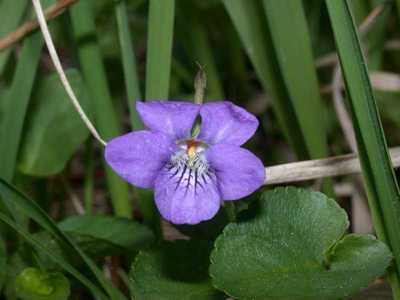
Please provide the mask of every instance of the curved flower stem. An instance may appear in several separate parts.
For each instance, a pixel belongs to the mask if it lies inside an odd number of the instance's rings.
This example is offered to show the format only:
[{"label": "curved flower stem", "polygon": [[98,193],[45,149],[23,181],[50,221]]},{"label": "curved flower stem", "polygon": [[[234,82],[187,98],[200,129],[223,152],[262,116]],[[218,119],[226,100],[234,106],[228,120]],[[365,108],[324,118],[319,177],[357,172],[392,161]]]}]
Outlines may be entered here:
[{"label": "curved flower stem", "polygon": [[51,58],[62,83],[75,109],[78,113],[82,120],[85,124],[94,137],[104,146],[106,145],[106,142],[102,139],[97,131],[85,113],[80,105],[70,84],[65,74],[51,37],[41,5],[40,0],[32,0],[41,30]]},{"label": "curved flower stem", "polygon": [[[120,135],[122,132],[119,121],[118,115],[115,108],[115,104],[112,100],[103,60],[97,38],[93,12],[92,8],[91,1],[79,1],[76,5],[72,6],[69,12],[71,23],[71,29],[73,38],[77,45],[77,52],[81,71],[90,95],[92,102],[93,115],[100,133],[107,139],[110,139]],[[131,218],[132,207],[128,185],[110,168],[109,168],[105,160],[101,160],[104,166],[108,190],[115,215]]]}]

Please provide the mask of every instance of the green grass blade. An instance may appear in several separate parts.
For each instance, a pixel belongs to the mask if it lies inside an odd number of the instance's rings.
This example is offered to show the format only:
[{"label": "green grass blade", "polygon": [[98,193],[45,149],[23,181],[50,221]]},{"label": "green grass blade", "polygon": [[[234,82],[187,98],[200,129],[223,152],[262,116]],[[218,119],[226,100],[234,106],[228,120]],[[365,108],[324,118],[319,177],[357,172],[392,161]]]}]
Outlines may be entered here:
[{"label": "green grass blade", "polygon": [[0,177],[8,181],[12,180],[14,174],[17,156],[22,134],[23,126],[28,105],[31,95],[38,65],[43,44],[41,33],[38,32],[25,39],[23,46],[10,89],[8,90],[4,99],[4,117],[0,131],[0,139],[2,142],[0,145]]},{"label": "green grass blade", "polygon": [[272,1],[264,0],[263,2],[278,62],[286,88],[292,102],[311,158],[320,158],[328,155],[327,144],[327,133],[324,124],[324,113],[321,100],[316,72],[314,65],[310,39],[303,7],[301,0],[288,0]]},{"label": "green grass blade", "polygon": [[262,7],[258,6],[256,1],[238,0],[233,1],[229,0],[223,0],[226,9],[231,18],[236,29],[242,41],[244,47],[253,65],[259,79],[264,89],[271,95],[273,107],[279,122],[288,141],[299,158],[304,159],[308,157],[307,149],[303,138],[295,112],[281,80],[274,52],[270,46],[271,42],[265,28],[265,23],[262,17]]},{"label": "green grass blade", "polygon": [[[166,0],[162,1],[154,0],[150,0],[149,7],[147,46],[146,79],[146,100],[167,100],[169,95],[169,86],[171,69],[172,51],[174,23],[175,7],[175,0]],[[155,207],[153,199],[150,201],[141,195],[139,206],[144,215],[145,223],[150,225],[154,230],[158,237],[162,236],[161,231],[160,217]]]},{"label": "green grass blade", "polygon": [[29,199],[4,180],[0,179],[0,190],[1,200],[8,206],[14,206],[18,208],[19,212],[29,217],[42,227],[46,231],[56,238],[62,248],[77,257],[79,257],[83,260],[90,270],[92,274],[107,293],[111,299],[124,299],[120,292],[111,286],[109,282],[104,277],[101,271],[83,251],[64,233],[63,233],[45,212],[41,208],[35,201]]},{"label": "green grass blade", "polygon": [[174,22],[175,4],[175,0],[165,0],[161,1],[157,0],[150,0],[149,10],[148,27],[147,57],[146,74],[146,100],[167,100],[169,93],[169,86],[171,66],[173,35]]},{"label": "green grass blade", "polygon": [[[263,2],[279,67],[286,88],[294,108],[307,149],[310,158],[314,159],[328,156],[327,131],[324,125],[325,120],[324,115],[325,112],[322,106],[322,100],[320,96],[318,80],[314,63],[310,37],[303,5],[301,0],[290,0],[272,1],[264,0]],[[324,186],[324,191],[329,194],[333,194],[333,189],[332,185],[325,181]]]},{"label": "green grass blade", "polygon": [[[0,18],[1,22],[0,31],[0,37],[3,37],[14,30],[15,30],[21,19],[26,9],[26,7],[29,2],[28,0],[21,0],[17,1],[13,0],[2,0],[0,3]],[[11,48],[5,49],[0,52],[0,74],[2,73],[9,57],[11,52]]]},{"label": "green grass blade", "polygon": [[90,290],[98,297],[101,299],[108,299],[104,293],[95,285],[65,260],[59,256],[55,255],[44,245],[40,242],[35,239],[33,235],[26,231],[23,227],[12,221],[12,220],[2,213],[0,213],[0,220],[11,227],[13,229],[25,239],[28,243],[39,251],[44,253],[51,260],[52,260],[69,273],[73,276]]},{"label": "green grass blade", "polygon": [[131,123],[134,130],[139,130],[143,128],[143,124],[141,121],[135,106],[137,100],[141,99],[141,96],[139,84],[139,79],[137,74],[137,70],[131,34],[130,30],[127,10],[125,1],[121,0],[116,3],[115,10],[118,27],[118,31],[122,58],[122,62],[124,73],[125,85],[127,92]]},{"label": "green grass blade", "polygon": [[[89,94],[92,100],[92,105],[94,112],[96,126],[101,136],[107,140],[120,135],[121,132],[119,127],[117,115],[113,106],[100,51],[96,37],[94,18],[91,6],[89,1],[80,1],[70,8],[70,12],[74,35],[75,39],[78,44],[78,52],[84,78],[89,91]],[[103,160],[106,171],[107,179],[115,214],[119,216],[131,217],[132,209],[129,197],[129,192],[128,185],[124,182],[107,165]]]},{"label": "green grass blade", "polygon": [[359,155],[371,210],[373,216],[375,228],[379,237],[391,247],[395,261],[394,265],[398,276],[400,269],[400,195],[399,190],[387,149],[386,142],[364,59],[362,54],[359,41],[351,14],[348,2],[343,0],[339,1],[326,0],[327,5],[345,80],[358,146]]}]

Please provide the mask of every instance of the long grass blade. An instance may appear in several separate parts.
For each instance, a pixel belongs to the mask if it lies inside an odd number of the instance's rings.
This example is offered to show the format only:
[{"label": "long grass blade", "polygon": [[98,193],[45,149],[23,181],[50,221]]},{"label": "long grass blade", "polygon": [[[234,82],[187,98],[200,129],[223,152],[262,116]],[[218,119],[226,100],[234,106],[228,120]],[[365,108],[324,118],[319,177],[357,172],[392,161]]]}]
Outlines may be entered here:
[{"label": "long grass blade", "polygon": [[[313,56],[310,37],[302,1],[300,0],[290,0],[272,1],[264,0],[263,3],[280,71],[282,75],[285,86],[296,114],[308,153],[310,158],[319,158],[328,156],[327,137],[327,131],[324,125],[324,111],[322,105],[322,100],[320,96],[317,76],[313,61]],[[326,181],[324,184],[324,191],[329,194],[333,194],[333,186]],[[319,127],[314,125],[319,123]]]},{"label": "long grass blade", "polygon": [[257,1],[237,0],[233,1],[229,0],[223,0],[226,9],[240,37],[244,47],[253,65],[259,79],[264,89],[271,95],[273,108],[285,135],[288,141],[299,158],[304,159],[308,158],[307,148],[294,109],[283,85],[277,64],[274,52],[271,46],[271,42],[266,30],[266,25],[262,15],[262,7],[259,7]]},{"label": "long grass blade", "polygon": [[327,147],[327,133],[324,124],[324,114],[315,67],[314,67],[310,36],[308,30],[302,2],[301,0],[290,0],[272,1],[264,0],[263,2],[280,70],[293,105],[311,158],[319,158],[327,156],[328,152]]},{"label": "long grass blade", "polygon": [[175,5],[175,0],[165,0],[161,1],[157,0],[150,0],[149,10],[148,27],[147,59],[146,72],[146,100],[164,100],[168,99],[172,51],[173,36]]},{"label": "long grass blade", "polygon": [[[74,37],[78,44],[78,52],[84,78],[92,100],[94,112],[95,122],[101,136],[106,139],[110,139],[120,135],[120,130],[116,113],[113,106],[99,47],[97,42],[94,19],[90,2],[86,1],[80,1],[71,8],[70,12],[74,35]],[[128,185],[121,180],[107,165],[103,160],[105,168],[113,206],[116,215],[120,216],[131,217],[132,209],[129,199],[129,192]]]},{"label": "long grass blade", "polygon": [[0,131],[0,139],[2,142],[0,145],[0,177],[8,181],[12,180],[14,174],[17,156],[21,138],[24,121],[35,78],[43,44],[40,32],[38,32],[29,37],[25,40],[12,82],[10,89],[7,92],[4,101],[4,117]]},{"label": "long grass blade", "polygon": [[388,153],[386,141],[371,86],[365,61],[362,54],[360,44],[350,10],[349,2],[344,0],[338,1],[326,0],[327,5],[345,80],[357,140],[359,155],[370,206],[376,230],[380,239],[384,240],[391,248],[394,256],[396,273],[396,285],[398,286],[398,277],[400,269],[400,193]]},{"label": "long grass blade", "polygon": [[125,85],[127,92],[131,123],[134,130],[139,130],[143,128],[143,124],[140,119],[135,106],[136,101],[141,99],[141,95],[140,90],[135,57],[130,29],[126,4],[127,3],[123,0],[116,2],[115,11],[118,27],[118,31],[121,50],[122,62],[124,73]]},{"label": "long grass blade", "polygon": [[[149,6],[147,52],[146,73],[146,83],[145,100],[167,100],[169,95],[169,87],[171,68],[173,37],[175,9],[175,0],[166,0],[162,1],[154,0],[150,0]],[[145,223],[150,225],[159,237],[161,236],[161,230],[160,217],[155,207],[153,200],[143,196],[148,193],[144,191],[140,193],[140,208],[143,213]]]}]

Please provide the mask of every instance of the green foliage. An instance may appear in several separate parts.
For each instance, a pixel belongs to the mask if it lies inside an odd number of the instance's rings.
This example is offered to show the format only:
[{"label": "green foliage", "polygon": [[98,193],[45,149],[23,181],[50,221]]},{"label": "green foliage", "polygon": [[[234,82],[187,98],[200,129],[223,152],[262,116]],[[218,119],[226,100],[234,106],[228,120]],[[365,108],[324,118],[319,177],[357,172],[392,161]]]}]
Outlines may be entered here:
[{"label": "green foliage", "polygon": [[130,117],[133,130],[139,130],[143,128],[143,125],[136,110],[135,104],[137,100],[141,100],[139,83],[139,79],[137,74],[136,59],[132,43],[131,33],[129,26],[129,19],[125,0],[120,0],[115,6],[115,10],[118,27],[118,31],[121,50],[122,61],[124,72],[125,86],[127,91],[128,105],[130,112]]},{"label": "green foliage", "polygon": [[[2,154],[0,157],[0,177],[10,181],[14,174],[18,150],[22,134],[23,125],[35,78],[36,72],[40,57],[43,41],[42,43],[40,33],[36,33],[25,40],[22,50],[20,58],[16,67],[16,71],[13,77],[13,81],[11,86],[7,91],[2,100],[3,117],[0,130],[0,139],[2,142],[0,145],[0,151]],[[18,99],[17,104],[13,103]]]},{"label": "green foliage", "polygon": [[273,99],[272,104],[280,124],[289,142],[299,157],[303,159],[307,157],[307,150],[295,111],[286,91],[276,63],[274,51],[271,45],[271,40],[268,34],[265,30],[265,23],[260,13],[261,7],[257,6],[257,1],[235,0],[237,1],[224,0],[223,2],[242,41],[244,47],[251,61],[265,91],[270,92]]},{"label": "green foliage", "polygon": [[[318,158],[327,156],[327,133],[324,124],[324,113],[321,100],[315,67],[313,61],[313,55],[311,47],[311,42],[304,12],[303,5],[301,0],[290,0],[272,1],[264,0],[263,2],[279,67],[287,90],[292,103],[302,131],[310,158]],[[316,123],[321,125],[315,127]],[[293,34],[297,37],[295,40]]]},{"label": "green foliage", "polygon": [[[26,121],[25,129],[23,135],[19,158],[19,168],[21,172],[34,176],[48,176],[61,172],[68,161],[78,148],[88,136],[89,132],[73,107],[57,75],[55,74],[40,81],[36,88],[31,100],[30,113]],[[74,69],[66,70],[67,76],[84,110],[90,112],[88,98],[82,79],[78,71]]]},{"label": "green foliage", "polygon": [[[344,77],[346,98],[357,137],[358,149],[375,230],[381,242],[369,235],[353,235],[345,211],[325,195],[301,189],[289,188],[251,195],[246,199],[226,203],[213,219],[194,225],[168,225],[160,219],[152,190],[132,189],[104,164],[102,146],[88,136],[88,131],[72,107],[55,71],[39,29],[6,49],[0,49],[0,195],[0,299],[10,300],[39,299],[128,299],[128,292],[133,299],[270,299],[343,299],[365,287],[381,274],[391,283],[394,299],[400,300],[399,260],[400,254],[400,195],[389,158],[380,119],[384,121],[386,136],[392,146],[398,146],[400,121],[398,71],[400,67],[398,44],[400,0],[397,0],[397,12],[387,0],[268,0],[213,0],[191,1],[159,0],[82,0],[71,3],[49,23],[57,51],[79,101],[106,142],[126,131],[144,129],[134,105],[137,100],[192,99],[194,78],[198,62],[207,74],[206,101],[229,99],[257,116],[260,124],[255,135],[246,145],[268,166],[292,161],[343,154],[349,150],[332,103],[332,79],[339,55]],[[35,16],[30,0],[0,0],[1,39]],[[345,185],[345,197],[355,201],[357,195],[347,194],[347,186],[359,186],[352,176],[344,176],[337,180],[327,179],[340,192]],[[385,82],[374,80],[372,88],[365,66],[394,80]],[[173,228],[190,237],[188,241],[162,242],[162,236],[174,238]],[[298,184],[332,193],[325,180]],[[357,210],[346,203],[341,192],[337,200],[359,224]],[[355,29],[366,22],[363,29],[359,40]],[[41,0],[44,9],[57,1]],[[373,91],[379,100],[380,117],[377,112]],[[370,299],[368,288],[359,297]]]},{"label": "green foliage", "polygon": [[[263,2],[266,15],[270,30],[272,41],[276,55],[276,59],[283,77],[283,81],[296,114],[308,153],[308,157],[315,159],[328,156],[327,137],[327,130],[325,124],[324,109],[319,90],[316,69],[314,65],[313,54],[311,46],[311,40],[304,10],[302,0],[290,0],[272,1],[264,0]],[[332,185],[328,183],[325,187],[324,191],[328,194],[333,194],[333,189]],[[314,125],[319,123],[319,127]],[[294,40],[293,35],[297,36]]]},{"label": "green foliage", "polygon": [[66,233],[70,234],[84,251],[94,256],[118,255],[119,254],[133,252],[148,246],[153,242],[154,236],[151,230],[147,227],[135,221],[126,218],[95,215],[97,216],[83,215],[68,218],[58,224],[59,228]]},{"label": "green foliage", "polygon": [[236,224],[228,225],[221,236],[217,239],[211,258],[210,274],[216,287],[239,299],[337,299],[355,293],[377,277],[383,274],[391,259],[390,251],[383,243],[370,236],[347,235],[343,237],[348,226],[348,222],[345,212],[331,199],[320,193],[301,189],[289,188],[280,188],[264,193],[253,217]]},{"label": "green foliage", "polygon": [[[96,27],[92,10],[92,4],[88,1],[80,1],[70,9],[71,22],[73,30],[74,38],[78,45],[78,53],[84,79],[88,89],[96,125],[101,136],[107,140],[118,136],[121,132],[116,112],[112,102],[111,96],[106,76],[106,71],[103,62],[95,31]],[[120,179],[104,162],[109,188],[115,212],[118,216],[131,217],[132,208],[129,199],[129,192],[127,184]]]},{"label": "green foliage", "polygon": [[21,300],[67,300],[70,294],[70,285],[68,280],[62,273],[52,272],[46,272],[33,268],[26,268],[17,276],[15,285],[16,289],[16,293]]},{"label": "green foliage", "polygon": [[148,27],[148,39],[147,46],[148,50],[146,68],[146,100],[167,100],[169,93],[169,86],[171,67],[171,62],[173,35],[175,8],[175,0],[166,0],[162,1],[154,0],[150,0],[149,8]]},{"label": "green foliage", "polygon": [[[101,290],[83,275],[67,261],[52,251],[54,249],[50,249],[41,243],[41,241],[36,238],[25,229],[21,226],[16,223],[5,215],[0,212],[0,220],[9,226],[19,234],[28,243],[37,250],[47,256],[47,258],[51,260],[73,276],[91,291],[95,295],[101,299],[108,299]],[[13,296],[14,294],[12,289],[14,285],[9,284],[7,294]]]},{"label": "green foliage", "polygon": [[207,242],[197,241],[177,241],[172,243],[163,242],[162,246],[152,250],[140,252],[132,266],[130,274],[132,295],[134,299],[140,300],[145,299],[175,300],[176,299],[189,300],[226,299],[223,295],[213,288],[208,274],[209,256],[211,248],[211,244]]},{"label": "green foliage", "polygon": [[26,268],[30,265],[25,261],[20,252],[15,252],[12,256],[8,257],[7,262],[7,267],[5,271],[7,275],[6,278],[4,286],[4,295],[7,300],[17,300],[16,290],[15,286],[16,280],[15,280],[18,275]]},{"label": "green foliage", "polygon": [[395,266],[398,275],[400,270],[400,237],[398,233],[400,229],[400,192],[389,156],[386,141],[369,78],[368,72],[350,10],[348,1],[326,1],[336,41],[338,52],[343,70],[352,117],[353,124],[356,134],[359,155],[369,202],[376,230],[380,239],[384,240],[391,248],[395,258]]},{"label": "green foliage", "polygon": [[[125,299],[119,291],[112,287],[98,268],[88,256],[77,246],[75,242],[59,229],[55,223],[50,218],[35,202],[27,198],[13,187],[0,178],[0,192],[1,200],[7,203],[7,207],[17,206],[19,212],[25,215],[33,220],[56,239],[62,249],[70,255],[80,258],[87,266],[99,285],[109,296],[112,300],[117,299]],[[53,255],[48,249],[44,247],[28,232],[20,225],[14,222],[4,214],[0,214],[0,219],[11,227],[24,237],[24,239],[36,248],[45,253],[53,260],[83,283],[97,295],[104,298],[103,294],[98,287],[93,284],[85,277],[76,270],[66,261],[58,256]]]}]

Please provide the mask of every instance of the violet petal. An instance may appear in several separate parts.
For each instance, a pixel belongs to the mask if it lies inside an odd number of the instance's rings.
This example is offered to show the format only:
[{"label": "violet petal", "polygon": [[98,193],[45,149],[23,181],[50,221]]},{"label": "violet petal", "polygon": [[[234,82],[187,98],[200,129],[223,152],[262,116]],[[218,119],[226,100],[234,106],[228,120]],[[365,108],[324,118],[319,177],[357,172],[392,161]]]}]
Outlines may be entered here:
[{"label": "violet petal", "polygon": [[135,186],[143,188],[152,188],[157,174],[170,158],[172,153],[176,150],[176,145],[172,139],[163,133],[158,133],[144,130],[129,133],[115,138],[108,142],[105,151],[105,159],[114,171],[127,181]]},{"label": "violet petal", "polygon": [[189,138],[191,129],[198,114],[200,109],[200,105],[193,104],[188,102],[172,101],[153,101],[151,102],[137,102],[136,107],[144,123],[149,129],[162,132],[170,136],[175,139],[180,139]]},{"label": "violet petal", "polygon": [[[158,209],[163,217],[167,220],[175,224],[196,224],[202,221],[211,219],[218,211],[220,206],[220,195],[215,182],[215,176],[209,177],[197,178],[198,184],[194,184],[195,176],[194,171],[185,168],[184,170],[176,174],[164,168],[160,173],[155,182],[155,199]],[[188,185],[189,177],[191,181]]]},{"label": "violet petal", "polygon": [[202,105],[200,112],[202,122],[198,138],[205,141],[210,144],[214,144],[221,143],[235,145],[239,146],[246,142],[255,132],[258,126],[258,122],[257,118],[242,108],[230,102],[225,101],[223,102],[212,102]]},{"label": "violet petal", "polygon": [[259,158],[258,158],[248,150],[235,146],[222,144],[218,144],[210,147],[206,152],[207,159],[211,167],[214,171],[217,177],[218,187],[223,200],[235,200],[247,196],[256,190],[264,183],[265,177],[265,170],[263,165]]}]

